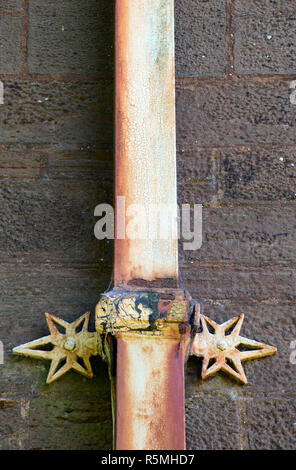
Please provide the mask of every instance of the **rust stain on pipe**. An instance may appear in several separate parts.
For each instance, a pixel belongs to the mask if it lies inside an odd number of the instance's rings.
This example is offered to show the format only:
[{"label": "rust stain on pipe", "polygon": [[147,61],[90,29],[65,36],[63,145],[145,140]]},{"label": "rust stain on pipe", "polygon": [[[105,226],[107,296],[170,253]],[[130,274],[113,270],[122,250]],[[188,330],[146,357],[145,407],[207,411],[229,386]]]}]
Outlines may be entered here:
[{"label": "rust stain on pipe", "polygon": [[[142,206],[143,223],[149,207],[163,205],[175,207],[177,202],[176,189],[175,105],[173,0],[116,0],[116,72],[115,157],[116,161],[115,168],[116,173],[115,196],[125,196],[126,209],[135,203]],[[148,219],[150,232],[152,230],[154,239],[115,239],[115,285],[123,285],[134,279],[143,279],[147,281],[157,281],[157,279],[176,279],[178,275],[177,246],[177,239],[171,236],[167,239],[159,239],[156,225]],[[176,211],[172,217],[173,230],[177,233]],[[115,210],[118,215],[118,205]]]},{"label": "rust stain on pipe", "polygon": [[[116,206],[114,264],[114,290],[104,294],[96,310],[96,325],[98,333],[112,333],[117,338],[116,369],[116,449],[129,450],[183,450],[185,445],[184,380],[184,363],[190,339],[190,329],[188,319],[190,300],[178,289],[177,210],[174,59],[174,0],[116,0],[115,126],[115,198]],[[130,222],[134,219],[142,231],[142,236],[130,237]],[[162,230],[165,225],[168,231],[164,237]],[[123,225],[117,218],[124,215]]]},{"label": "rust stain on pipe", "polygon": [[117,411],[116,450],[181,450],[185,448],[184,375],[184,364],[185,342],[179,339],[150,338],[145,340],[140,336],[127,337],[118,334],[117,363]]},{"label": "rust stain on pipe", "polygon": [[199,312],[194,310],[191,297],[182,289],[160,289],[123,291],[115,287],[113,291],[103,294],[96,310],[96,329],[100,334],[107,335],[111,332],[117,340],[116,357],[116,450],[185,450],[184,374],[184,364],[188,354],[191,340],[192,326],[188,319]]}]

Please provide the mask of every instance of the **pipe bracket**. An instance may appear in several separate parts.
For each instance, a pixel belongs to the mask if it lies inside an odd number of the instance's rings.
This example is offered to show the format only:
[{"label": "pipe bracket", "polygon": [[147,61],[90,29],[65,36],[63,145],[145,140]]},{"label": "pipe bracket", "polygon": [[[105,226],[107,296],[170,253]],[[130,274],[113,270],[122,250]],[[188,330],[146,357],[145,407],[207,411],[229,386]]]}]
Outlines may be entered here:
[{"label": "pipe bracket", "polygon": [[[55,381],[72,369],[77,372],[88,378],[92,378],[93,374],[90,362],[90,357],[99,353],[99,338],[96,332],[88,332],[89,316],[89,312],[83,315],[73,322],[69,323],[48,313],[44,313],[50,333],[49,335],[16,347],[12,350],[14,354],[33,358],[51,360],[51,363],[46,383],[48,384]],[[64,329],[63,333],[59,330]]]},{"label": "pipe bracket", "polygon": [[240,336],[240,332],[244,318],[244,315],[237,316],[221,324],[217,324],[216,322],[201,314],[198,331],[192,343],[191,354],[203,358],[201,378],[206,379],[212,376],[217,372],[221,370],[240,382],[244,384],[248,383],[242,364],[243,361],[265,357],[275,354],[277,350],[276,348],[257,341]]}]

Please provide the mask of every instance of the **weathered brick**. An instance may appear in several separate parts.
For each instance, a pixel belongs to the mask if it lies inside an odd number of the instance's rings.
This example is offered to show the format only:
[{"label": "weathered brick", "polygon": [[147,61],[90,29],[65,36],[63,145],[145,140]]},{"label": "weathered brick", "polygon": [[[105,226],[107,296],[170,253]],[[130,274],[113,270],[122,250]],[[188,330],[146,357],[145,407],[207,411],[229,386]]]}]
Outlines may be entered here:
[{"label": "weathered brick", "polygon": [[97,219],[94,215],[94,210],[97,204],[112,201],[112,184],[101,181],[101,185],[88,181],[83,182],[76,179],[72,181],[42,179],[38,180],[4,179],[1,184],[0,191],[0,218],[1,236],[0,258],[5,259],[20,257],[27,262],[39,259],[39,261],[48,262],[89,263],[97,263],[103,256],[103,242],[98,241],[94,235],[94,227]]},{"label": "weathered brick", "polygon": [[0,178],[36,178],[40,176],[42,169],[46,163],[46,159],[37,152],[20,152],[7,150],[4,145],[4,149],[0,148]]},{"label": "weathered brick", "polygon": [[112,449],[112,423],[109,380],[106,367],[100,360],[94,369],[95,379],[88,380],[72,371],[57,383],[42,388],[44,389],[34,396],[30,404],[30,449],[87,450]]},{"label": "weathered brick", "polygon": [[255,305],[258,301],[270,301],[270,299],[276,299],[284,301],[295,301],[295,281],[296,271],[291,267],[279,267],[271,265],[268,270],[266,267],[258,268],[224,266],[216,266],[201,266],[198,268],[184,268],[181,270],[182,280],[184,285],[196,299],[201,300],[211,299],[217,301],[229,299],[237,301],[254,302]]},{"label": "weathered brick", "polygon": [[[180,263],[182,267],[192,267],[207,263],[216,264],[223,262],[235,266],[243,266],[247,267],[264,266],[268,269],[273,264],[287,266],[295,263],[295,250],[296,242],[294,226],[295,216],[295,203],[285,203],[256,203],[245,205],[232,205],[217,207],[203,207],[203,230],[202,245],[199,250],[183,250],[183,244],[184,240],[180,239]],[[193,213],[190,220],[193,231]]]},{"label": "weathered brick", "polygon": [[38,258],[35,265],[30,263],[26,266],[6,265],[2,264],[0,276],[1,305],[0,310],[0,337],[3,342],[6,351],[19,344],[48,334],[48,329],[44,317],[44,311],[61,317],[67,321],[72,321],[87,311],[93,312],[101,292],[105,291],[110,282],[112,270],[103,263],[93,268],[81,265],[74,268],[65,269],[65,264],[60,267],[51,267],[47,264],[41,264],[38,268]]},{"label": "weathered brick", "polygon": [[0,107],[0,143],[40,143],[61,145],[62,143],[77,144],[84,146],[96,144],[98,148],[112,149],[113,135],[113,112],[112,108],[113,96],[113,87],[111,83],[106,81],[101,81],[97,83],[69,83],[57,82],[53,83],[5,80],[4,84],[5,104]]},{"label": "weathered brick", "polygon": [[216,77],[225,75],[227,61],[226,42],[226,14],[225,1],[218,0],[204,1],[197,4],[195,0],[176,0],[175,5],[176,56],[176,73],[178,77]]},{"label": "weathered brick", "polygon": [[84,0],[82,9],[80,1],[76,0],[53,0],[49,2],[45,0],[29,2],[29,10],[30,20],[28,46],[28,65],[31,73],[98,73],[102,76],[112,76],[113,70],[113,59],[114,3],[107,0]]},{"label": "weathered brick", "polygon": [[261,81],[212,84],[205,84],[194,87],[177,88],[177,143],[180,150],[192,150],[199,147],[226,147],[236,145],[265,144],[277,146],[295,145],[296,140],[295,123],[295,108],[291,103],[289,98],[290,94],[289,81],[285,80],[279,80],[265,83]]},{"label": "weathered brick", "polygon": [[0,13],[5,12],[16,12],[21,11],[22,7],[22,0],[2,0],[1,2],[0,9]]},{"label": "weathered brick", "polygon": [[0,16],[1,45],[0,50],[0,74],[15,74],[20,71],[21,63],[21,34],[22,26],[20,18],[16,18],[9,16]]},{"label": "weathered brick", "polygon": [[0,396],[0,450],[19,450],[24,449],[25,445],[27,445],[28,437],[27,425],[29,409],[29,403],[24,400],[24,399],[17,401],[11,398],[3,397]]},{"label": "weathered brick", "polygon": [[222,172],[221,179],[221,188],[224,198],[249,200],[251,199],[273,201],[286,200],[296,200],[296,149],[282,149],[274,148],[269,150],[261,149],[252,149],[244,148],[221,151],[220,155]]},{"label": "weathered brick", "polygon": [[247,403],[247,415],[248,419],[247,423],[248,435],[251,449],[256,450],[294,450],[296,444],[295,421],[296,407],[295,398],[286,400],[282,399],[277,399],[271,400],[267,399],[253,400]]},{"label": "weathered brick", "polygon": [[258,14],[258,8],[252,8],[252,3],[249,7],[249,13],[242,16],[234,16],[234,35],[235,39],[234,46],[234,69],[237,74],[295,74],[296,70],[294,58],[294,51],[296,44],[296,37],[295,32],[296,20],[295,15],[296,9],[294,6],[294,13],[284,11],[279,13],[278,9],[266,10],[262,16]]},{"label": "weathered brick", "polygon": [[248,380],[248,386],[243,386],[222,372],[217,373],[214,377],[204,381],[200,379],[200,371],[201,360],[194,357],[190,359],[187,370],[187,393],[193,393],[197,386],[199,391],[223,390],[228,393],[234,392],[242,396],[255,397],[259,394],[280,394],[295,393],[295,377],[296,365],[291,363],[290,356],[292,351],[290,343],[296,339],[295,303],[278,302],[272,298],[269,303],[259,302],[251,304],[220,300],[203,302],[201,307],[202,313],[211,318],[219,324],[237,315],[244,314],[245,318],[240,335],[249,338],[277,347],[277,352],[274,356],[244,362],[243,366]]},{"label": "weathered brick", "polygon": [[211,153],[205,151],[203,152],[194,151],[192,152],[179,152],[177,155],[177,169],[178,191],[178,203],[181,204],[199,204],[208,201],[210,201],[217,196],[217,180],[216,175],[219,170],[217,167],[217,161]]},{"label": "weathered brick", "polygon": [[250,0],[246,3],[245,0],[233,0],[233,12],[234,16],[241,15],[247,15],[262,16],[271,15],[280,16],[283,14],[292,13],[296,13],[296,5],[294,0]]},{"label": "weathered brick", "polygon": [[239,424],[236,409],[236,402],[228,399],[221,394],[207,394],[207,396],[197,393],[188,397],[186,402],[187,450],[230,450],[239,449]]}]

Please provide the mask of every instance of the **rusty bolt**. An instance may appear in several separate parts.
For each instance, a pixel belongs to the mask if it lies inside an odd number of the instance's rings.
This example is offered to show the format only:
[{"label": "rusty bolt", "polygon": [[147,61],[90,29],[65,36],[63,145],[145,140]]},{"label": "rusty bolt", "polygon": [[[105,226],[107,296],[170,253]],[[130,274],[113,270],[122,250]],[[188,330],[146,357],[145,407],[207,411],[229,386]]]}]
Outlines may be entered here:
[{"label": "rusty bolt", "polygon": [[218,349],[222,351],[226,351],[227,349],[228,344],[227,343],[225,340],[218,340],[216,344]]},{"label": "rusty bolt", "polygon": [[70,338],[66,340],[64,344],[64,349],[66,349],[68,351],[73,351],[75,349],[76,345],[75,340],[71,338]]}]

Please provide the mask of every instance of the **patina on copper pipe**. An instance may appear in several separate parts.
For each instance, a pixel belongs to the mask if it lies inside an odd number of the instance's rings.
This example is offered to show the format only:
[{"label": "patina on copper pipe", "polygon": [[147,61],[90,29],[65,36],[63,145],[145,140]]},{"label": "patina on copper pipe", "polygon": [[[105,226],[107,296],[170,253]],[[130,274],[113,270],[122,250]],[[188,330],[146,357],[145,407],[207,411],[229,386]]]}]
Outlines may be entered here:
[{"label": "patina on copper pipe", "polygon": [[103,294],[96,310],[96,327],[98,332],[105,335],[111,332],[116,339],[117,346],[116,361],[116,431],[116,449],[125,450],[181,450],[185,448],[184,378],[184,365],[190,345],[191,329],[188,320],[191,316],[191,300],[182,289],[152,289],[144,291],[140,288],[126,291],[114,286],[113,291]]},{"label": "patina on copper pipe", "polygon": [[[116,162],[115,197],[124,196],[126,208],[136,203],[148,210],[149,205],[172,207],[176,206],[175,109],[174,48],[174,0],[116,0],[116,67],[115,126],[115,156]],[[156,236],[144,239],[115,239],[115,262],[114,271],[115,285],[125,284],[140,279],[147,281],[166,280],[178,279],[177,238],[161,239],[157,236],[157,227],[150,224],[149,228]],[[175,230],[177,234],[177,223],[175,219]],[[117,204],[116,211],[121,210]]]},{"label": "patina on copper pipe", "polygon": [[[190,300],[182,289],[178,289],[177,214],[175,120],[174,37],[174,0],[116,0],[116,57],[115,144],[116,176],[115,186],[116,212],[116,229],[113,291],[103,294],[96,310],[96,329],[101,334],[112,334],[117,343],[116,362],[116,449],[126,450],[169,449],[185,449],[184,376],[184,365],[190,338],[188,319],[190,315]],[[118,216],[135,204],[141,207],[140,224],[145,222],[145,236],[141,238],[130,238],[128,231],[129,218],[119,227]],[[158,218],[146,218],[151,208],[166,207],[171,225],[166,237],[161,237]]]},{"label": "patina on copper pipe", "polygon": [[179,338],[155,338],[144,339],[141,335],[137,336],[119,335],[117,343],[118,350],[117,371],[117,412],[116,449],[124,449],[167,450],[165,449],[181,450],[185,448],[184,390],[184,348]]}]

